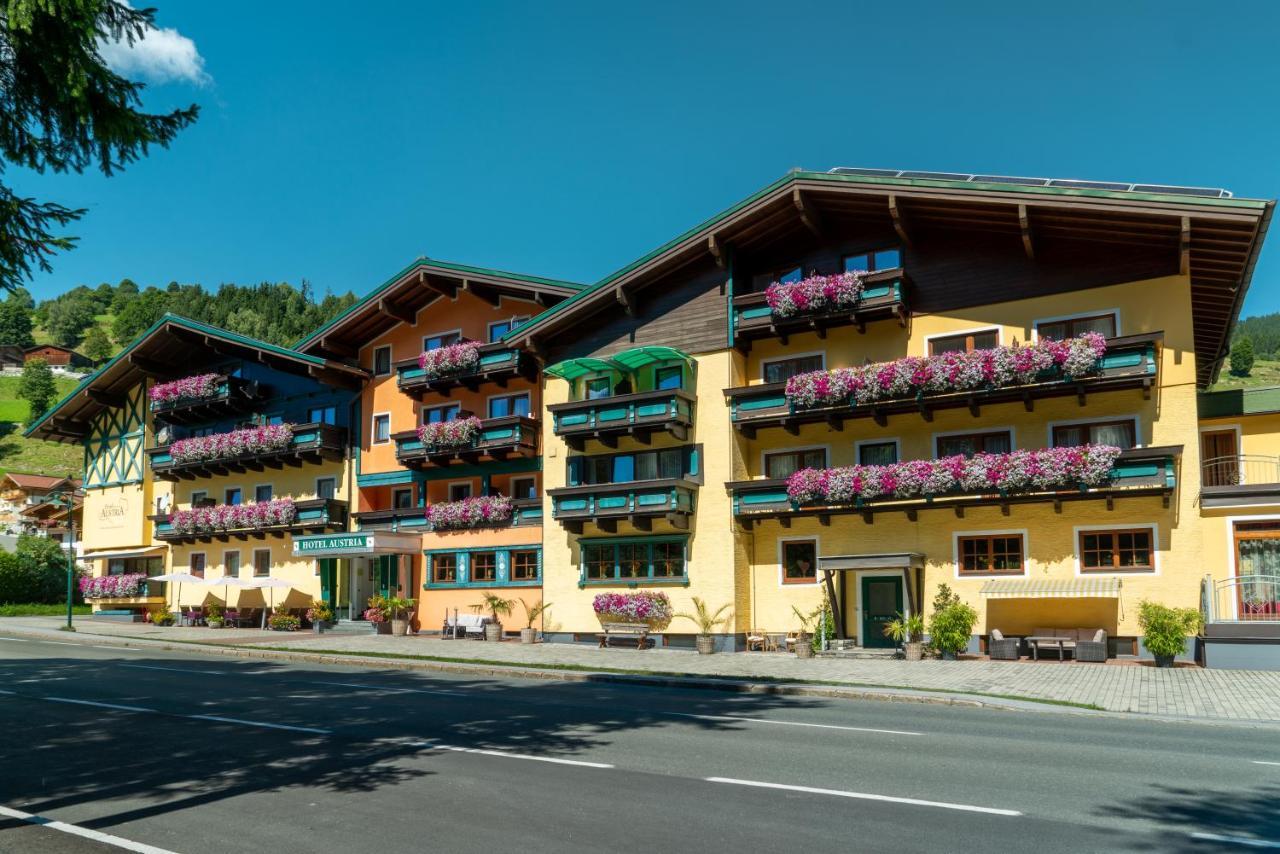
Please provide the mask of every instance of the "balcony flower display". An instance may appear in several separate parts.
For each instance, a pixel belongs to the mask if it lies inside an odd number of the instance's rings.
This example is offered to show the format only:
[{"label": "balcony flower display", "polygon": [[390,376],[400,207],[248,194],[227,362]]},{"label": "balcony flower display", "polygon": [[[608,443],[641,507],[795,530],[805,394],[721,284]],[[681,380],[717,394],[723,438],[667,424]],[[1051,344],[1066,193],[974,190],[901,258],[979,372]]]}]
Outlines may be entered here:
[{"label": "balcony flower display", "polygon": [[219,375],[210,373],[186,377],[152,386],[148,392],[149,399],[155,404],[168,405],[185,400],[197,400],[212,397],[218,393],[221,380]]},{"label": "balcony flower display", "polygon": [[264,502],[236,505],[219,505],[177,511],[168,516],[173,532],[182,534],[205,533],[229,530],[260,529],[290,524],[297,518],[297,510],[292,499],[284,498]]},{"label": "balcony flower display", "polygon": [[133,597],[139,595],[141,584],[148,577],[144,574],[133,573],[129,574],[112,575],[89,577],[82,577],[79,582],[79,588],[85,599]]},{"label": "balcony flower display", "polygon": [[929,357],[908,357],[889,362],[799,374],[788,379],[785,394],[794,405],[804,408],[845,404],[864,405],[879,401],[933,394],[990,389],[1035,382],[1049,371],[1070,378],[1079,378],[1093,371],[1106,351],[1106,338],[1099,333],[1091,332],[1065,340],[1040,340],[1024,346],[1004,346],[967,352],[951,352]]},{"label": "balcony flower display", "polygon": [[968,458],[958,455],[939,459],[906,461],[887,465],[864,465],[827,469],[802,469],[791,475],[787,482],[788,498],[800,504],[852,504],[860,500],[928,498],[951,493],[1008,493],[1029,490],[1043,490],[1100,486],[1108,481],[1121,450],[1117,447],[1104,445],[1085,445],[994,454],[980,453]]},{"label": "balcony flower display", "polygon": [[593,608],[598,618],[603,622],[645,623],[653,630],[660,631],[668,627],[674,616],[674,612],[670,601],[665,593],[658,591],[636,591],[621,593],[600,593],[594,597]]},{"label": "balcony flower display", "polygon": [[513,513],[510,498],[504,496],[476,496],[456,501],[433,504],[427,507],[426,515],[434,530],[451,530],[504,525],[510,521]]},{"label": "balcony flower display", "polygon": [[418,362],[426,377],[431,378],[440,377],[474,370],[478,367],[480,358],[478,341],[460,341],[421,353]]},{"label": "balcony flower display", "polygon": [[418,429],[418,436],[423,445],[427,447],[457,448],[471,445],[480,432],[482,421],[477,417],[472,416],[451,421],[422,424]]},{"label": "balcony flower display", "polygon": [[803,314],[825,312],[841,309],[851,309],[859,301],[864,288],[861,272],[852,271],[834,275],[813,275],[793,283],[774,282],[767,287],[765,293],[766,301],[774,315],[785,318]]},{"label": "balcony flower display", "polygon": [[168,449],[175,463],[185,463],[218,460],[285,450],[293,438],[293,426],[286,424],[249,428],[222,433],[179,440],[172,443]]}]

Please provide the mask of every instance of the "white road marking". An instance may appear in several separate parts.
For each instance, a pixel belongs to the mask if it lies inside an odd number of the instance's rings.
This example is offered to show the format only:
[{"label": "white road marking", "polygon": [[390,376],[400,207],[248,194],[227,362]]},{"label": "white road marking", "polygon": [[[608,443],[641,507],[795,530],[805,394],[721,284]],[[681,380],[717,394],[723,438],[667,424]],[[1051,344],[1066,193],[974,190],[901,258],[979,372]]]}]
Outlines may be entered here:
[{"label": "white road marking", "polygon": [[177,854],[167,849],[164,849],[60,821],[50,819],[6,807],[0,806],[0,816],[4,816],[72,835],[107,844],[138,854]]},{"label": "white road marking", "polygon": [[184,668],[131,664],[122,664],[118,667],[139,669],[188,673],[202,675],[225,675],[225,671]]},{"label": "white road marking", "polygon": [[436,689],[425,689],[401,687],[386,687],[354,683],[319,681],[313,684],[355,688],[365,690],[389,693],[417,693],[453,696],[467,696],[464,692]]},{"label": "white road marking", "polygon": [[16,696],[16,692],[0,689],[0,694],[11,696]]},{"label": "white road marking", "polygon": [[42,698],[32,698],[56,702],[103,708],[121,711],[141,713],[158,713],[157,710],[149,708],[78,699],[54,697],[44,697]]},{"label": "white road marking", "polygon": [[1230,843],[1247,847],[1271,849],[1280,849],[1280,842],[1275,841],[1199,832],[1189,833],[1190,837],[1199,840]]},{"label": "white road marking", "polygon": [[1254,764],[1269,766],[1280,766],[1280,761],[1264,761],[1254,760],[1253,763]]},{"label": "white road marking", "polygon": [[907,731],[840,725],[752,718],[728,715],[710,715],[672,712],[666,714],[675,716],[706,720],[727,721],[735,721],[773,725],[790,726],[886,734],[917,736],[921,736],[925,733],[911,731]]},{"label": "white road marking", "polygon": [[84,646],[84,644],[75,643],[69,642],[45,641],[40,642],[53,645],[76,646]]},{"label": "white road marking", "polygon": [[1016,817],[1023,814],[1018,811],[955,803],[934,801],[813,787],[772,783],[720,777],[707,777],[706,781],[716,783],[725,783],[745,786],[842,797],[869,801],[897,803],[995,815]]},{"label": "white road marking", "polygon": [[211,715],[185,715],[181,716],[193,719],[236,724],[282,730],[302,732],[323,735],[331,735],[331,730],[316,728],[288,725]]},{"label": "white road marking", "polygon": [[142,650],[132,648],[132,647],[117,645],[103,645],[89,644],[92,648],[112,651],[115,652],[121,651],[138,652],[142,652]]},{"label": "white road marking", "polygon": [[611,764],[511,752],[502,750],[475,748],[442,744],[431,741],[410,742],[407,746],[446,751],[543,762],[556,764],[603,769],[610,769],[616,767]]},{"label": "white road marking", "polygon": [[16,642],[25,643],[30,641],[26,639],[15,638],[5,637],[0,637],[0,641],[11,642]]}]

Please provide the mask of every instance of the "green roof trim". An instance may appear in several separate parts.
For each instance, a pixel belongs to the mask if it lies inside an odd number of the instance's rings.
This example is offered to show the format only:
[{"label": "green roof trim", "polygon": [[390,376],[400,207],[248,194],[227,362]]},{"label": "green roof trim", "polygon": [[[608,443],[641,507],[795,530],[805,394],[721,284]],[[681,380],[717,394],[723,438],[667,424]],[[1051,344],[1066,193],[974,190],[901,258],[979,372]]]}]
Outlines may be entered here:
[{"label": "green roof trim", "polygon": [[1280,386],[1232,389],[1197,394],[1198,414],[1201,419],[1276,413],[1280,413]]},{"label": "green roof trim", "polygon": [[417,259],[376,287],[349,308],[323,325],[317,330],[295,343],[294,348],[299,349],[313,342],[355,313],[367,307],[370,303],[378,298],[389,288],[416,269],[423,267],[430,267],[459,273],[481,275],[538,285],[544,285],[578,291],[588,286],[580,283],[516,273],[494,269],[429,259]]}]

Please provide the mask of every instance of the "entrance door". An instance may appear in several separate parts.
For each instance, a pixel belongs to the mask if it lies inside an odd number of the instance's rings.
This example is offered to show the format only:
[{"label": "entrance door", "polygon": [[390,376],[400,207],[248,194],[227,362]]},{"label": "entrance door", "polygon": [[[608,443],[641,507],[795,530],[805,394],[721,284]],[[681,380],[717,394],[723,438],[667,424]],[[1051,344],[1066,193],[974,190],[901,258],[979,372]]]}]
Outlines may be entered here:
[{"label": "entrance door", "polygon": [[349,587],[350,592],[349,607],[349,619],[362,619],[369,598],[373,595],[371,574],[371,561],[367,558],[354,558],[349,561]]},{"label": "entrance door", "polygon": [[1216,430],[1202,433],[1202,486],[1231,486],[1240,484],[1240,475],[1236,432],[1232,430]]},{"label": "entrance door", "polygon": [[862,643],[864,647],[892,647],[896,644],[884,634],[884,626],[895,618],[898,612],[902,611],[903,587],[902,577],[894,576],[863,576],[861,586],[862,633]]}]

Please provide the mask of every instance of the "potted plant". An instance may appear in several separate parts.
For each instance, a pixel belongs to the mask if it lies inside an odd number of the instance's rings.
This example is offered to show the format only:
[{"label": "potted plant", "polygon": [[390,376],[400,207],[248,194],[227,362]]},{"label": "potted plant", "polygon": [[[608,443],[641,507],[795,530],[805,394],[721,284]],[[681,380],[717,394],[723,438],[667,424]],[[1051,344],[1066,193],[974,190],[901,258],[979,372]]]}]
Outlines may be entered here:
[{"label": "potted plant", "polygon": [[301,622],[299,618],[291,613],[283,606],[277,606],[268,619],[268,626],[271,630],[278,631],[297,631],[301,626]]},{"label": "potted plant", "polygon": [[812,633],[815,623],[821,615],[823,609],[820,607],[811,612],[803,612],[796,605],[792,605],[793,612],[800,622],[801,628],[796,639],[795,651],[798,658],[805,659],[812,658],[814,654]]},{"label": "potted plant", "polygon": [[375,634],[390,634],[391,628],[382,606],[382,597],[375,596],[368,599],[368,606],[363,613],[363,617],[372,627]]},{"label": "potted plant", "polygon": [[[944,660],[956,660],[959,653],[968,648],[973,628],[978,616],[975,609],[953,596],[940,608],[936,607],[929,623],[930,642]],[[939,603],[935,599],[935,606]]]},{"label": "potted plant", "polygon": [[532,644],[536,641],[537,631],[532,624],[546,611],[550,604],[540,600],[531,607],[522,597],[520,602],[525,611],[527,619],[527,626],[521,629],[521,644]]},{"label": "potted plant", "polygon": [[485,591],[482,596],[483,602],[471,606],[472,610],[478,612],[489,611],[492,617],[492,621],[484,626],[485,641],[497,642],[502,639],[503,629],[499,617],[510,615],[514,607],[514,600],[504,599],[491,591]]},{"label": "potted plant", "polygon": [[731,609],[731,603],[725,603],[713,613],[710,608],[701,598],[694,596],[692,600],[694,607],[693,613],[679,613],[675,616],[693,621],[699,630],[695,641],[697,652],[703,655],[713,654],[715,650],[715,643],[714,632],[729,621],[731,614],[725,613]]},{"label": "potted plant", "polygon": [[885,634],[897,643],[902,645],[904,659],[908,661],[920,661],[923,656],[923,646],[924,618],[918,614],[914,614],[908,617],[899,612],[894,620],[886,624],[884,628]]},{"label": "potted plant", "polygon": [[1199,610],[1192,608],[1174,608],[1144,599],[1139,606],[1139,625],[1143,633],[1143,644],[1153,656],[1157,667],[1172,667],[1176,656],[1185,652],[1187,637],[1198,632],[1202,625],[1202,616]]},{"label": "potted plant", "polygon": [[210,603],[204,606],[203,610],[206,626],[210,628],[222,628],[224,624],[224,611],[222,606],[216,603]]},{"label": "potted plant", "polygon": [[311,607],[306,611],[306,618],[310,622],[315,633],[323,633],[332,623],[334,616],[333,611],[328,604],[320,600],[314,600]]},{"label": "potted plant", "polygon": [[383,601],[384,614],[390,621],[390,634],[397,636],[406,636],[410,625],[410,614],[415,603],[414,599],[399,597],[386,597]]},{"label": "potted plant", "polygon": [[163,608],[151,614],[151,622],[157,626],[170,627],[176,623],[176,616],[168,608]]}]

